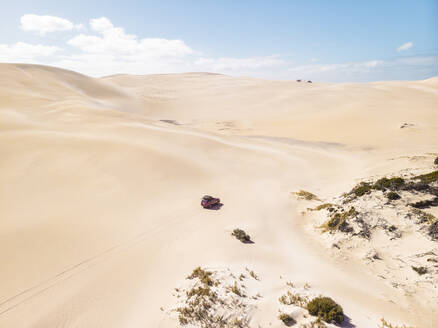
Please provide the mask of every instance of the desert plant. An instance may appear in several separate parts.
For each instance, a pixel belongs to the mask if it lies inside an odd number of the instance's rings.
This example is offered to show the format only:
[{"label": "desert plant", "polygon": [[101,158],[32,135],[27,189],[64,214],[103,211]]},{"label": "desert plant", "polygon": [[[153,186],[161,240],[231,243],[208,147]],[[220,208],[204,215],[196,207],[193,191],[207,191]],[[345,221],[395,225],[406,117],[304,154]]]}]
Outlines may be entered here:
[{"label": "desert plant", "polygon": [[360,197],[370,192],[373,188],[373,187],[370,183],[366,182],[361,182],[360,184],[354,187],[350,193],[350,194],[354,194],[355,196]]},{"label": "desert plant", "polygon": [[212,286],[214,282],[211,277],[212,274],[213,273],[202,269],[201,267],[198,267],[193,270],[193,272],[187,278],[187,279],[191,279],[198,278],[203,284],[208,286]]},{"label": "desert plant", "polygon": [[433,198],[435,199],[430,200],[426,200],[420,201],[414,203],[408,204],[411,206],[418,209],[422,209],[427,208],[433,206],[438,206],[438,197]]},{"label": "desert plant", "polygon": [[257,280],[258,282],[259,278],[255,272],[251,270],[250,272],[249,272],[251,277],[256,280]]},{"label": "desert plant", "polygon": [[428,233],[430,237],[434,240],[438,240],[438,221],[435,221],[429,226]]},{"label": "desert plant", "polygon": [[434,161],[434,164],[437,165],[438,165],[438,157],[436,157]]},{"label": "desert plant", "polygon": [[320,317],[323,320],[329,323],[334,322],[339,324],[343,322],[344,318],[343,311],[342,307],[329,297],[316,297],[307,304],[307,309],[311,315]]},{"label": "desert plant", "polygon": [[427,183],[435,182],[438,181],[438,170],[437,170],[430,173],[416,176],[415,179],[419,179]]},{"label": "desert plant", "polygon": [[425,223],[433,225],[438,219],[433,215],[424,211],[415,208],[415,209],[412,210],[412,213],[418,217],[418,223],[423,224],[421,223]]},{"label": "desert plant", "polygon": [[324,209],[328,209],[329,211],[333,211],[334,209],[334,205],[330,203],[326,203],[319,205],[314,208],[311,208],[307,210],[314,211],[319,211]]},{"label": "desert plant", "polygon": [[390,192],[386,194],[386,197],[390,200],[397,200],[401,198],[401,197],[398,193],[394,192]]},{"label": "desert plant", "polygon": [[306,307],[310,299],[306,296],[302,296],[296,293],[296,294],[293,293],[289,291],[288,290],[287,294],[283,295],[279,298],[279,302],[286,305],[293,305],[298,306],[304,308]]},{"label": "desert plant", "polygon": [[280,315],[279,313],[278,319],[280,320],[287,325],[289,325],[296,322],[293,318],[293,317],[287,314],[283,313],[281,313]]},{"label": "desert plant", "polygon": [[332,215],[330,219],[320,227],[324,229],[324,233],[326,231],[333,231],[338,230],[338,229],[342,231],[349,232],[350,230],[351,229],[347,229],[348,225],[347,220],[354,217],[358,215],[358,213],[355,209],[354,207],[351,207],[349,211],[342,213],[336,212]]},{"label": "desert plant", "polygon": [[249,243],[251,242],[251,238],[250,237],[244,230],[240,229],[234,229],[232,233],[230,234],[233,236],[237,239],[241,241],[243,243]]},{"label": "desert plant", "polygon": [[233,286],[230,289],[233,293],[241,297],[245,297],[245,296],[239,287],[236,282],[235,282]]},{"label": "desert plant", "polygon": [[377,328],[412,328],[414,327],[409,327],[405,325],[402,326],[394,325],[388,322],[383,318],[381,318],[381,325]]},{"label": "desert plant", "polygon": [[427,273],[428,271],[426,267],[418,267],[412,266],[412,269],[418,273],[419,275],[423,275]]},{"label": "desert plant", "polygon": [[297,192],[295,192],[295,194],[299,199],[312,200],[320,200],[317,196],[312,193],[309,192],[304,190],[300,190]]},{"label": "desert plant", "polygon": [[393,190],[397,190],[401,188],[405,183],[404,179],[400,177],[396,177],[390,178],[383,177],[375,182],[373,188],[379,190],[389,189]]}]

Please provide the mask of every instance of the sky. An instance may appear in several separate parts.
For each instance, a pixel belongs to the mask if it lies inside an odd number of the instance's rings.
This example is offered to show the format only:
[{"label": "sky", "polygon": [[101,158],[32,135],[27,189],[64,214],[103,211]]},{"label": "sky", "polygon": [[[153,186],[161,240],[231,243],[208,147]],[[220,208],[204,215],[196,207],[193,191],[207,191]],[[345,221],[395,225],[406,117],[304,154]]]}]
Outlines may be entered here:
[{"label": "sky", "polygon": [[112,1],[15,0],[3,3],[0,13],[0,62],[33,63],[60,67],[97,77],[121,73],[136,74],[174,73],[200,71],[272,79],[302,79],[326,82],[362,82],[386,80],[420,80],[438,75],[438,0],[370,0],[366,1],[322,0],[274,0],[268,1],[250,0],[162,0],[158,1],[136,0]]}]

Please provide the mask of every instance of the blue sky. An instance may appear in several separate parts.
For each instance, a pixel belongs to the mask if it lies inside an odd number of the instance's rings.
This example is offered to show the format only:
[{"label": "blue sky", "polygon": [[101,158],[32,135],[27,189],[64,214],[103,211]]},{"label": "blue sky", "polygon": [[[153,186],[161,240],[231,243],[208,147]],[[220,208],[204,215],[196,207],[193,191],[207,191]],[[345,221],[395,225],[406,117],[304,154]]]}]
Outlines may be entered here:
[{"label": "blue sky", "polygon": [[100,76],[121,73],[141,74],[195,71],[208,71],[236,75],[242,75],[274,79],[308,79],[333,82],[392,80],[418,80],[438,75],[438,1],[419,0],[415,1],[328,1],[231,1],[196,0],[152,1],[55,1],[51,0],[27,1],[15,0],[2,4],[0,15],[0,62],[27,62],[59,66],[94,76]]}]

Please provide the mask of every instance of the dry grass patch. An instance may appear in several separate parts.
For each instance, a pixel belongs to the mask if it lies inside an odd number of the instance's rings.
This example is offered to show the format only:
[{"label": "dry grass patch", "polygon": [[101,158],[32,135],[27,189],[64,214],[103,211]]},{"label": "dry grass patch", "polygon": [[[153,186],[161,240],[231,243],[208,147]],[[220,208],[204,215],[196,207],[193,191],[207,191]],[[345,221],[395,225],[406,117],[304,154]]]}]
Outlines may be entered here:
[{"label": "dry grass patch", "polygon": [[303,190],[299,190],[298,192],[292,193],[296,195],[298,199],[312,200],[316,200],[320,201],[320,200],[317,196],[310,192]]}]

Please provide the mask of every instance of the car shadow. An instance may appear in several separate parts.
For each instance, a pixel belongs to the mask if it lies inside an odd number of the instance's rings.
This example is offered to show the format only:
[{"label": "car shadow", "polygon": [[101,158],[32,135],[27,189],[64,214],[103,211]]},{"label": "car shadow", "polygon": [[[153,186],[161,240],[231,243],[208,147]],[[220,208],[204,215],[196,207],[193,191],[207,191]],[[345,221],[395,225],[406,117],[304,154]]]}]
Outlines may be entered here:
[{"label": "car shadow", "polygon": [[212,210],[219,210],[223,205],[222,203],[219,203],[215,204],[205,209]]}]

